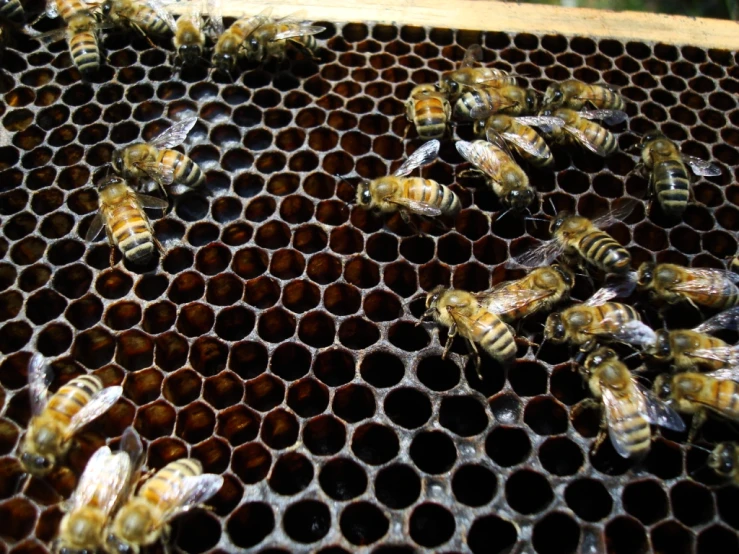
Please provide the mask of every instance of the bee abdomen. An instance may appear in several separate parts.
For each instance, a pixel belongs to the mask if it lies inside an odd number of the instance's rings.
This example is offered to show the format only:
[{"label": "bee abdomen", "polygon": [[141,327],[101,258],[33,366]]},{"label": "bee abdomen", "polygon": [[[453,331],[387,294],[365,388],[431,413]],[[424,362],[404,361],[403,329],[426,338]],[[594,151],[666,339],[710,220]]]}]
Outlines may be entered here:
[{"label": "bee abdomen", "polygon": [[626,272],[630,269],[631,261],[630,253],[618,242],[605,232],[599,231],[593,231],[585,235],[579,243],[579,247],[584,257],[592,262],[593,264],[607,272],[620,273]]},{"label": "bee abdomen", "polygon": [[57,4],[60,15],[64,21],[68,23],[73,17],[79,13],[88,9],[86,5],[79,0],[52,0],[57,2]]},{"label": "bee abdomen", "polygon": [[739,417],[739,383],[728,380],[720,380],[716,386],[716,408],[725,413],[728,417],[735,418]]},{"label": "bee abdomen", "polygon": [[614,433],[624,438],[624,444],[631,456],[636,457],[646,454],[650,447],[651,441],[651,430],[648,422],[635,411],[629,414],[623,414],[623,418],[612,424]]},{"label": "bee abdomen", "polygon": [[497,316],[489,312],[485,312],[482,316],[477,319],[475,323],[478,331],[482,331],[484,333],[479,342],[483,349],[487,352],[495,359],[501,362],[506,362],[515,358],[517,351],[517,347],[515,342],[515,338],[509,327]]},{"label": "bee abdomen", "polygon": [[[185,458],[170,463],[160,470],[150,479],[144,483],[137,495],[156,505],[161,505],[161,499],[171,495],[170,492],[173,486],[184,478],[192,476],[199,476],[202,472],[202,466],[199,461],[189,458]],[[162,509],[166,512],[166,506],[162,505]]]},{"label": "bee abdomen", "polygon": [[165,21],[157,15],[155,11],[145,6],[140,6],[135,18],[133,18],[138,24],[152,34],[161,35],[166,35],[169,31],[169,27]]},{"label": "bee abdomen", "polygon": [[603,87],[603,108],[607,109],[620,110],[624,110],[624,102],[622,97],[617,93],[606,87]]},{"label": "bee abdomen", "polygon": [[69,40],[70,52],[73,60],[75,64],[82,73],[90,72],[95,70],[99,67],[100,61],[100,55],[96,37],[94,33],[90,31],[84,31],[73,35]]},{"label": "bee abdomen", "polygon": [[59,389],[57,393],[50,398],[47,408],[55,413],[62,418],[68,421],[86,405],[92,397],[102,390],[103,384],[99,378],[93,375],[83,375],[74,379]]},{"label": "bee abdomen", "polygon": [[446,115],[443,102],[439,98],[433,97],[417,100],[415,104],[415,123],[419,135],[424,138],[437,138],[443,136],[447,128]]},{"label": "bee abdomen", "polygon": [[682,162],[678,160],[667,160],[656,165],[654,169],[653,177],[655,193],[664,211],[670,214],[678,216],[686,209],[689,196],[689,187],[690,183],[686,168]]},{"label": "bee abdomen", "polygon": [[189,157],[177,151],[168,149],[164,149],[159,152],[158,161],[166,166],[172,167],[174,171],[174,181],[192,188],[199,186],[204,182],[205,176],[200,167]]}]

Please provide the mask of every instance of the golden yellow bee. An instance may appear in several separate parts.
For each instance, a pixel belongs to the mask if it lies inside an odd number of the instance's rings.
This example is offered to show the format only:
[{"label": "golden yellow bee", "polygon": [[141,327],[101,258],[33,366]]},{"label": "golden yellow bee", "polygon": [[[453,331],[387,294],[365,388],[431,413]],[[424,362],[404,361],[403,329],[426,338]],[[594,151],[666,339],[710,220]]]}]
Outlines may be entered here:
[{"label": "golden yellow bee", "polygon": [[649,174],[650,189],[657,199],[665,214],[672,217],[680,217],[687,207],[690,194],[690,179],[686,165],[686,162],[697,176],[717,176],[721,174],[720,168],[710,163],[695,157],[682,154],[676,144],[660,132],[655,130],[646,134],[642,137],[640,145],[641,149],[642,165]]},{"label": "golden yellow bee", "polygon": [[541,127],[545,132],[550,132],[553,127],[565,124],[561,119],[548,116],[521,116],[517,117],[501,114],[495,114],[484,120],[477,120],[474,124],[475,135],[481,138],[486,138],[495,144],[500,137],[508,144],[526,161],[536,167],[551,167],[554,162],[554,157],[549,147],[541,136],[534,130],[533,126]]},{"label": "golden yellow bee", "polygon": [[[685,424],[677,413],[635,380],[628,368],[610,348],[601,347],[586,358],[582,371],[588,382],[592,395],[603,403],[603,419],[600,432],[592,448],[596,451],[605,439],[606,430],[617,453],[625,458],[640,458],[646,455],[651,445],[651,424],[682,432],[685,428]],[[591,403],[586,401],[577,408],[581,409]]]},{"label": "golden yellow bee", "polygon": [[427,164],[436,159],[440,145],[439,140],[432,140],[419,147],[392,175],[360,183],[357,189],[357,204],[364,209],[377,211],[383,213],[392,213],[399,211],[404,220],[410,224],[409,213],[430,217],[445,215],[454,215],[461,209],[461,204],[457,196],[451,189],[432,180],[406,176],[417,168]]},{"label": "golden yellow bee", "polygon": [[63,506],[65,513],[60,523],[58,536],[53,545],[53,551],[60,554],[95,552],[105,545],[105,528],[110,517],[127,491],[133,472],[133,463],[128,453],[121,451],[113,454],[108,446],[103,446],[96,451],[89,460],[71,497]]},{"label": "golden yellow bee", "polygon": [[700,426],[705,422],[709,411],[735,422],[739,421],[739,383],[733,380],[717,378],[709,374],[690,372],[684,372],[671,375],[662,374],[658,376],[654,384],[654,390],[658,396],[679,412],[694,415],[688,441],[692,442]]},{"label": "golden yellow bee", "polygon": [[419,137],[425,139],[440,138],[446,133],[451,115],[451,106],[446,96],[436,90],[433,85],[425,84],[414,87],[405,105],[406,109],[406,116],[409,122],[414,123]]},{"label": "golden yellow bee", "polygon": [[294,22],[283,18],[279,20],[268,20],[254,30],[243,43],[244,53],[248,60],[254,62],[261,62],[271,58],[281,60],[285,58],[289,47],[297,48],[315,60],[318,44],[314,36],[324,31],[324,27]]},{"label": "golden yellow bee", "polygon": [[635,202],[625,202],[615,209],[593,220],[566,212],[560,212],[550,223],[550,231],[552,239],[516,258],[512,263],[524,267],[537,267],[550,264],[554,259],[563,254],[567,257],[575,257],[605,272],[624,275],[630,271],[631,263],[631,255],[622,245],[602,229],[628,216],[634,208]]},{"label": "golden yellow bee", "polygon": [[202,11],[195,6],[190,6],[189,12],[180,15],[176,22],[176,26],[174,30],[173,44],[178,60],[183,64],[194,65],[203,59],[203,55],[205,48],[206,36],[204,30],[204,21]]},{"label": "golden yellow bee", "polygon": [[612,124],[624,121],[626,117],[625,112],[613,110],[598,110],[578,112],[567,108],[562,108],[552,111],[545,111],[541,114],[559,118],[564,121],[564,125],[553,127],[550,135],[557,144],[577,144],[598,155],[605,157],[615,152],[618,146],[615,136],[609,130],[590,120],[600,119]]},{"label": "golden yellow bee", "polygon": [[477,85],[485,85],[494,87],[517,84],[515,77],[502,70],[489,67],[475,67],[476,63],[482,60],[482,47],[478,44],[472,44],[466,51],[463,59],[458,69],[444,72],[437,86],[438,90],[453,102],[470,86]]},{"label": "golden yellow bee", "polygon": [[136,493],[132,495],[125,501],[106,531],[106,550],[111,553],[124,554],[138,554],[142,548],[153,544],[162,538],[167,544],[170,533],[169,522],[179,515],[205,502],[218,492],[224,481],[222,475],[202,474],[202,464],[197,459],[185,458],[169,463],[144,482]]},{"label": "golden yellow bee", "polygon": [[527,175],[508,152],[496,145],[484,140],[477,140],[472,142],[462,141],[457,141],[455,145],[459,153],[482,173],[495,194],[500,198],[503,205],[518,211],[524,210],[532,203],[537,195],[531,186]]},{"label": "golden yellow bee", "polygon": [[535,269],[520,279],[501,283],[489,291],[475,294],[479,304],[484,308],[500,317],[504,322],[509,323],[540,311],[548,310],[558,303],[568,298],[575,279],[574,274],[566,266],[556,264]]},{"label": "golden yellow bee", "polygon": [[175,31],[176,25],[173,15],[169,12],[160,0],[106,0],[102,5],[102,15],[110,22],[116,25],[130,27],[137,30],[143,35],[163,36]]},{"label": "golden yellow bee", "polygon": [[29,392],[33,416],[24,439],[19,449],[19,459],[24,469],[32,475],[41,476],[48,474],[59,460],[67,453],[74,435],[87,424],[101,415],[114,405],[122,394],[122,388],[118,386],[104,388],[102,381],[95,375],[82,375],[62,386],[56,393],[49,397],[48,388],[52,378],[50,367],[41,355],[35,354],[31,359],[28,369]]},{"label": "golden yellow bee", "polygon": [[237,19],[226,31],[224,27],[221,15],[215,10],[210,11],[210,23],[216,42],[213,53],[212,60],[213,67],[227,73],[234,70],[239,59],[245,55],[246,50],[245,41],[260,26],[269,21],[269,14],[272,8],[268,8],[261,13],[255,16]]},{"label": "golden yellow bee", "polygon": [[23,25],[26,20],[25,12],[22,3],[18,0],[0,0],[0,19],[16,25]]},{"label": "golden yellow bee", "polygon": [[724,442],[716,445],[708,457],[707,464],[718,475],[739,485],[739,450],[736,443],[732,442]]},{"label": "golden yellow bee", "polygon": [[500,113],[510,115],[524,115],[537,113],[539,106],[539,95],[534,89],[527,89],[514,85],[497,86],[481,85],[472,85],[465,90],[454,103],[453,114],[455,118],[464,121],[485,119],[494,114]]},{"label": "golden yellow bee", "polygon": [[191,158],[171,148],[181,145],[198,120],[195,116],[176,123],[148,143],[138,143],[116,150],[113,154],[111,162],[113,169],[126,179],[134,179],[151,178],[161,187],[168,186],[170,191],[175,194],[181,194],[204,183],[205,175],[199,166]]},{"label": "golden yellow bee", "polygon": [[577,80],[568,80],[561,83],[555,83],[549,86],[545,93],[543,103],[543,109],[553,110],[564,107],[574,110],[581,110],[585,108],[623,110],[625,105],[622,96],[607,86],[587,84]]},{"label": "golden yellow bee", "polygon": [[[99,212],[92,221],[86,235],[86,240],[91,242],[105,229],[111,247],[118,246],[126,259],[133,263],[141,264],[149,261],[157,248],[163,254],[163,248],[153,233],[153,229],[143,208],[166,209],[169,201],[135,192],[122,177],[110,176],[102,181],[98,186],[99,204]],[[114,252],[111,248],[111,265],[114,265]]]},{"label": "golden yellow bee", "polygon": [[50,0],[47,4],[46,15],[51,18],[61,17],[65,24],[65,28],[40,35],[44,40],[57,40],[63,36],[67,41],[70,50],[70,54],[74,64],[84,76],[89,76],[98,70],[100,63],[100,55],[98,41],[99,24],[93,13],[92,7],[83,0]]},{"label": "golden yellow bee", "polygon": [[651,299],[671,304],[686,301],[695,306],[700,305],[716,309],[726,309],[739,304],[739,275],[726,270],[699,268],[688,268],[674,264],[657,264],[645,261],[639,268],[637,274],[637,285],[641,290],[648,291]]},{"label": "golden yellow bee", "polygon": [[449,328],[448,338],[442,356],[446,358],[454,337],[458,334],[465,339],[475,359],[475,366],[479,376],[481,362],[476,343],[496,361],[505,364],[513,360],[517,354],[516,338],[512,328],[497,315],[480,306],[474,294],[461,290],[449,289],[439,286],[428,293],[426,300],[427,309],[420,319],[419,324],[424,320],[431,318],[436,322]]}]

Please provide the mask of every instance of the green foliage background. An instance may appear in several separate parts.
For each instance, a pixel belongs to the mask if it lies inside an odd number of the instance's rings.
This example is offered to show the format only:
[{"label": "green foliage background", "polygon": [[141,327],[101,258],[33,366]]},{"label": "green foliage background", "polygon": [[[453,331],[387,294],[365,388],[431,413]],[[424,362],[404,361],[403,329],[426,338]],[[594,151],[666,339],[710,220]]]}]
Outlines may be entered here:
[{"label": "green foliage background", "polygon": [[524,0],[529,2],[593,8],[617,10],[645,11],[655,13],[660,13],[739,20],[739,0]]}]

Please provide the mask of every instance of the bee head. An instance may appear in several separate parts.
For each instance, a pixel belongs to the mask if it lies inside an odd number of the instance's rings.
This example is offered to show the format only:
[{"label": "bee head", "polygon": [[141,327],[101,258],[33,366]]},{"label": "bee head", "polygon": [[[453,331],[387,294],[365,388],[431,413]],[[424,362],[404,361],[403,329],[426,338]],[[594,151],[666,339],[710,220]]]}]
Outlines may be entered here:
[{"label": "bee head", "polygon": [[661,329],[655,332],[656,339],[653,345],[648,349],[648,353],[656,359],[663,361],[667,361],[672,358],[671,354],[670,339],[669,332]]},{"label": "bee head", "polygon": [[730,477],[734,469],[736,453],[736,444],[725,442],[717,445],[708,457],[707,464],[710,467],[718,474],[724,477]]},{"label": "bee head", "polygon": [[372,197],[369,185],[370,184],[366,182],[362,182],[357,186],[356,203],[365,209],[369,209],[372,203]]},{"label": "bee head", "polygon": [[124,165],[124,160],[123,149],[118,149],[114,151],[111,161],[111,165],[113,169],[116,173],[123,173]]},{"label": "bee head", "polygon": [[540,98],[538,94],[535,90],[531,89],[527,89],[525,97],[526,109],[528,113],[535,113],[538,111],[540,103]]},{"label": "bee head", "polygon": [[566,267],[559,264],[553,264],[551,268],[561,276],[563,282],[570,288],[574,285],[574,281],[575,277],[571,270]]},{"label": "bee head", "polygon": [[585,362],[585,368],[591,369],[600,365],[607,361],[612,359],[617,358],[617,354],[612,349],[603,347],[590,354],[587,358]]},{"label": "bee head", "polygon": [[456,95],[459,91],[459,85],[456,81],[449,77],[445,77],[438,83],[437,87],[440,91],[450,95]]},{"label": "bee head", "polygon": [[105,551],[111,554],[138,554],[140,549],[135,545],[127,543],[113,533],[110,533],[107,537]]},{"label": "bee head", "polygon": [[429,308],[435,307],[438,303],[441,296],[445,289],[442,285],[439,285],[433,289],[427,294],[426,301],[426,307]]},{"label": "bee head", "polygon": [[563,343],[566,339],[566,329],[562,317],[560,313],[553,313],[548,316],[544,330],[544,338],[555,343]]},{"label": "bee head", "polygon": [[251,61],[258,61],[263,59],[264,55],[264,48],[260,40],[256,37],[252,37],[244,42],[244,47],[246,50],[246,57]]},{"label": "bee head", "polygon": [[642,138],[640,143],[642,147],[650,143],[659,139],[665,138],[665,136],[660,130],[654,129],[644,134]]},{"label": "bee head", "polygon": [[107,17],[111,15],[113,5],[112,4],[112,0],[106,0],[102,5],[101,9],[103,16]]},{"label": "bee head", "polygon": [[642,287],[646,287],[650,285],[654,278],[654,274],[655,264],[651,262],[642,263],[637,272],[637,282],[638,286]]},{"label": "bee head", "polygon": [[185,44],[179,47],[178,53],[180,57],[184,63],[195,63],[201,55],[202,51],[199,45],[195,44]]},{"label": "bee head", "polygon": [[218,52],[213,54],[212,59],[212,63],[215,68],[226,73],[229,73],[235,67],[236,63],[236,58],[233,54],[226,52]]},{"label": "bee head", "polygon": [[515,189],[510,191],[504,198],[503,203],[508,207],[521,211],[527,208],[531,204],[534,199],[534,190],[526,188],[528,189]]},{"label": "bee head", "polygon": [[39,454],[28,452],[24,452],[20,457],[20,461],[25,470],[31,474],[37,476],[42,476],[48,474],[54,465],[54,459],[50,456],[44,456]]},{"label": "bee head", "polygon": [[662,400],[669,400],[672,395],[672,383],[671,376],[666,374],[660,374],[655,380],[653,386],[653,392]]},{"label": "bee head", "polygon": [[[558,84],[551,84],[548,88],[545,94],[544,99],[544,105],[547,107],[549,111],[556,108],[561,106],[564,101],[564,95],[561,86]],[[551,115],[549,113],[544,115]]]},{"label": "bee head", "polygon": [[569,212],[559,212],[556,216],[550,223],[550,234],[553,234],[559,230],[563,226],[566,221],[571,215]]}]

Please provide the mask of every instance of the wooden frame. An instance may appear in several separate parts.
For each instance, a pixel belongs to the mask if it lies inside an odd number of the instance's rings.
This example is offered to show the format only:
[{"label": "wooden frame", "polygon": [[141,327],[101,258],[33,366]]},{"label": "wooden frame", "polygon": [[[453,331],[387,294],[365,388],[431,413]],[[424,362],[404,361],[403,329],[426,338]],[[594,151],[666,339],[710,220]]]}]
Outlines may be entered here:
[{"label": "wooden frame", "polygon": [[623,12],[485,0],[374,0],[354,2],[346,0],[297,0],[287,3],[272,0],[257,2],[246,0],[221,0],[224,15],[239,16],[257,14],[269,5],[274,7],[273,15],[281,16],[299,11],[305,19],[344,22],[376,22],[486,31],[525,32],[539,34],[560,34],[570,36],[587,36],[593,38],[612,38],[622,41],[633,40],[739,51],[739,23],[734,21],[632,12]]}]

